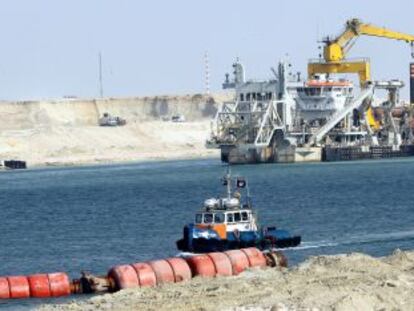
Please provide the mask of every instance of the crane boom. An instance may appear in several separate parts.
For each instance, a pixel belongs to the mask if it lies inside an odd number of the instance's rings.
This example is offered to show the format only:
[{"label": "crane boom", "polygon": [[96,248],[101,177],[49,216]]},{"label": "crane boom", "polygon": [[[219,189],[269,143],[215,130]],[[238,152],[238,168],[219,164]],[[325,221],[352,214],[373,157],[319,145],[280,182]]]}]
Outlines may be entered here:
[{"label": "crane boom", "polygon": [[333,39],[328,38],[324,40],[325,46],[324,45],[323,61],[309,62],[308,67],[308,75],[311,77],[318,73],[325,73],[329,74],[334,73],[358,73],[361,86],[365,85],[366,81],[370,80],[370,65],[367,59],[359,60],[347,61],[346,56],[348,52],[353,45],[355,39],[362,35],[379,37],[388,39],[404,41],[411,44],[413,47],[414,39],[414,35],[407,34],[369,24],[364,23],[359,20],[354,18],[347,21],[345,27],[345,29],[340,35]]},{"label": "crane boom", "polygon": [[333,40],[325,39],[324,54],[324,58],[326,62],[331,62],[340,61],[344,59],[351,45],[352,40],[362,35],[380,37],[394,40],[398,40],[405,41],[409,43],[414,43],[414,36],[409,34],[398,32],[385,28],[378,27],[374,25],[362,23],[359,19],[351,19],[346,22],[346,26],[344,31],[337,37]]}]

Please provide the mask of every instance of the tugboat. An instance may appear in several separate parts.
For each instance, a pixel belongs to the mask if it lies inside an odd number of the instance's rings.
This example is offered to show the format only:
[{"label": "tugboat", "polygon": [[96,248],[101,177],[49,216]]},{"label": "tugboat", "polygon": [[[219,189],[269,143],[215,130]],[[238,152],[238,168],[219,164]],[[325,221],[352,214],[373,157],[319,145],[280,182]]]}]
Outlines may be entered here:
[{"label": "tugboat", "polygon": [[[263,250],[278,248],[285,248],[298,246],[301,242],[301,236],[291,236],[288,231],[279,229],[275,227],[259,227],[257,221],[257,217],[252,207],[251,199],[248,186],[247,179],[241,177],[231,178],[230,168],[222,180],[223,185],[227,187],[227,197],[218,199],[214,197],[206,200],[202,209],[195,214],[195,221],[185,226],[183,232],[183,238],[176,242],[178,250],[185,252],[202,253],[235,249],[250,247],[256,247]],[[244,189],[247,194],[245,202],[242,202],[240,189]],[[237,189],[234,193],[231,186],[234,181]]]}]

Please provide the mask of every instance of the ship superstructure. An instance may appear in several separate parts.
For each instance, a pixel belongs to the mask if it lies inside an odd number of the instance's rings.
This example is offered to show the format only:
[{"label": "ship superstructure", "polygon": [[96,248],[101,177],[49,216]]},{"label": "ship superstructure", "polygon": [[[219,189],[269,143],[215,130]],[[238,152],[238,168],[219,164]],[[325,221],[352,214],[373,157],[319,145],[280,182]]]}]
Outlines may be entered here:
[{"label": "ship superstructure", "polygon": [[[262,81],[246,80],[243,65],[237,60],[233,65],[233,80],[227,73],[223,88],[236,90],[234,101],[223,103],[212,123],[211,135],[207,142],[207,147],[221,149],[221,157],[223,161],[231,163],[284,162],[307,161],[327,161],[363,159],[414,155],[413,136],[414,123],[413,118],[413,108],[409,105],[405,105],[400,101],[399,91],[405,84],[399,80],[377,81],[371,80],[369,60],[365,58],[357,61],[345,58],[357,36],[366,35],[414,43],[414,36],[363,23],[357,19],[351,19],[345,24],[345,29],[338,37],[325,39],[324,55],[316,60],[310,60],[308,64],[308,80],[302,80],[299,74],[291,74],[291,65],[286,61],[280,61],[276,69],[272,69],[274,78]],[[353,83],[337,75],[346,73],[357,73],[359,78],[359,84],[356,88]],[[414,102],[414,62],[410,66],[411,102]],[[379,90],[387,95],[381,100],[373,95]]]},{"label": "ship superstructure", "polygon": [[[298,75],[289,74],[290,63],[282,60],[278,65],[277,70],[273,69],[274,79],[261,81],[245,80],[244,67],[239,61],[234,64],[234,78],[231,82],[227,76],[223,87],[236,89],[234,101],[224,103],[212,123],[211,136],[206,145],[211,148],[220,148],[222,161],[234,163],[282,162],[334,160],[342,159],[337,153],[344,150],[346,154],[351,153],[357,158],[381,157],[382,153],[387,157],[395,156],[414,155],[412,130],[409,125],[410,121],[407,107],[402,106],[399,97],[399,91],[404,85],[402,81],[396,80],[367,82],[358,92],[351,81],[343,79],[333,79],[326,75],[316,75],[308,80],[301,80]],[[388,97],[384,100],[376,104],[374,94],[376,90],[385,90]]]}]

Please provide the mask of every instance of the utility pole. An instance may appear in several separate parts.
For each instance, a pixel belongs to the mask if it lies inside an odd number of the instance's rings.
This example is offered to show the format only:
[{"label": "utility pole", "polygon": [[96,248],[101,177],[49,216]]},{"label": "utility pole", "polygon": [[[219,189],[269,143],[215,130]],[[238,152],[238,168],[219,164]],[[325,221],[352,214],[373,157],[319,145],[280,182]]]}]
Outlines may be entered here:
[{"label": "utility pole", "polygon": [[102,55],[100,51],[99,53],[99,93],[101,98],[103,98],[104,93],[103,90],[103,84],[102,67]]},{"label": "utility pole", "polygon": [[204,84],[205,82],[205,93],[208,97],[210,94],[210,67],[209,63],[208,52],[206,51],[204,55],[205,74],[204,78],[205,78]]}]

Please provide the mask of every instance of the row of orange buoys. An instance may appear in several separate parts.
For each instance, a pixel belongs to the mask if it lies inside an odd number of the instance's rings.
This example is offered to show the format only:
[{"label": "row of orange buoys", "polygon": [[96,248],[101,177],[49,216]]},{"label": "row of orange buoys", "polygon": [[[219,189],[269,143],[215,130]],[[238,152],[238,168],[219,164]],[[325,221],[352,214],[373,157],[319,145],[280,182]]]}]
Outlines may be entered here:
[{"label": "row of orange buoys", "polygon": [[0,299],[21,298],[42,298],[66,296],[71,294],[112,292],[123,289],[148,286],[152,287],[168,283],[175,283],[188,280],[196,276],[205,277],[228,276],[237,275],[249,268],[257,267],[262,268],[266,266],[287,266],[286,260],[282,253],[269,253],[265,254],[256,248],[247,248],[243,249],[195,255],[187,257],[175,257],[131,264],[113,266],[106,276],[94,276],[83,272],[81,279],[70,281],[66,273],[37,274],[26,276],[16,276],[0,277]]},{"label": "row of orange buoys", "polygon": [[113,267],[109,272],[108,275],[114,282],[116,290],[134,287],[147,286],[154,286],[166,283],[173,283],[188,280],[195,276],[208,277],[236,275],[251,267],[266,267],[266,259],[263,253],[255,248],[246,248],[248,249],[233,250],[222,252],[217,252],[191,256],[186,258],[170,258],[163,260],[157,260],[144,263],[137,263],[129,265],[121,265]]},{"label": "row of orange buoys", "polygon": [[125,289],[126,288],[146,286],[154,286],[166,283],[173,283],[191,279],[192,275],[191,271],[186,261],[182,258],[175,257],[166,259],[156,260],[144,263],[138,263],[127,265],[121,265],[112,267],[107,276],[114,281],[115,287],[113,290]]},{"label": "row of orange buoys", "polygon": [[36,274],[28,276],[18,276],[0,277],[0,299],[19,298],[31,298],[29,297],[40,298],[57,297],[69,295],[71,293],[71,289],[69,277],[64,273],[52,273],[48,274]]}]

